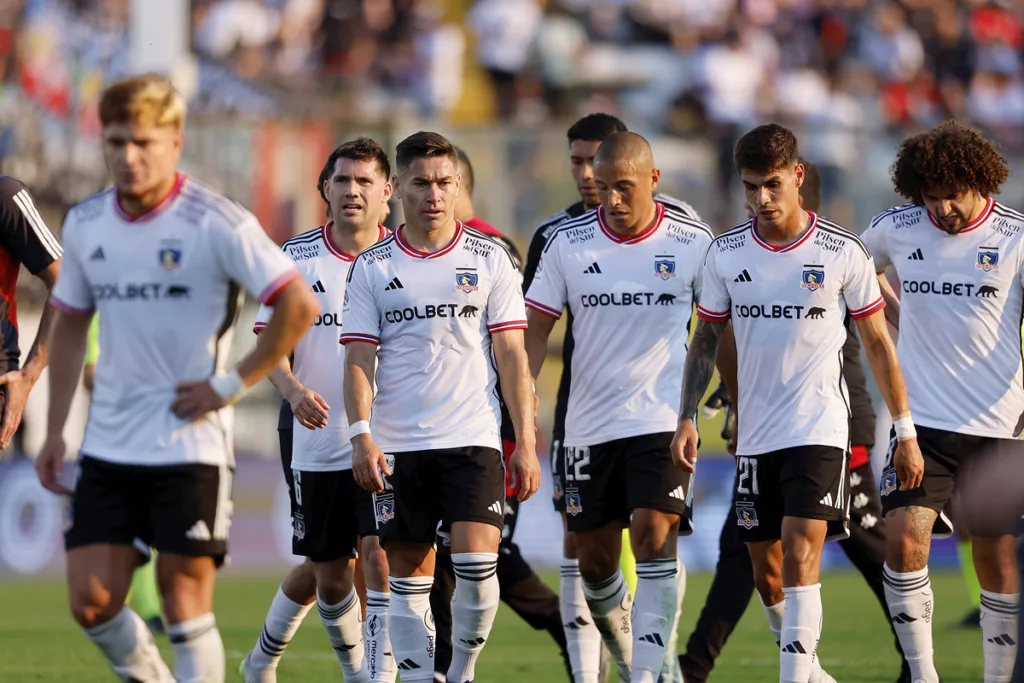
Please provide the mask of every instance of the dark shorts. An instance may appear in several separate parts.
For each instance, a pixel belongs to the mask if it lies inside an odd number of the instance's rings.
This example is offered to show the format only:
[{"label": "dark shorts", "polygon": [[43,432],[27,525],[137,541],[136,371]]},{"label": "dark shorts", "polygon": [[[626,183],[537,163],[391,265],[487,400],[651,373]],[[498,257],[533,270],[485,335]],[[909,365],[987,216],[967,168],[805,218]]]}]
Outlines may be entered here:
[{"label": "dark shorts", "polygon": [[563,447],[564,493],[567,527],[572,532],[594,530],[615,522],[628,527],[632,512],[637,509],[650,509],[681,515],[679,535],[692,534],[692,477],[673,466],[670,449],[673,433],[665,432],[619,439],[589,447]]},{"label": "dark shorts", "polygon": [[212,557],[219,566],[227,555],[227,540],[233,509],[231,498],[233,467],[202,464],[188,464],[164,466],[137,466],[112,463],[84,455],[80,460],[77,481],[68,502],[69,523],[65,535],[65,546],[68,550],[92,544],[136,545],[142,551],[151,546],[158,551],[198,557]]},{"label": "dark shorts", "polygon": [[328,562],[345,557],[355,557],[358,553],[358,538],[377,534],[373,509],[372,495],[357,484],[351,470],[327,471],[306,471],[292,470],[293,488],[297,509],[293,517],[293,554],[310,558],[313,562]]},{"label": "dark shorts", "polygon": [[800,446],[757,455],[736,457],[735,514],[741,537],[745,543],[780,539],[784,516],[828,521],[826,540],[841,540],[849,536],[848,526],[850,495],[850,475],[848,454],[844,449],[826,446]]},{"label": "dark shorts", "polygon": [[555,511],[559,513],[565,513],[565,494],[562,470],[564,466],[564,454],[562,444],[562,440],[559,436],[557,439],[553,438],[550,451],[550,458],[552,477],[552,501]]},{"label": "dark shorts", "polygon": [[293,527],[296,513],[298,509],[295,494],[291,466],[293,451],[293,430],[290,426],[287,428],[279,428],[278,432],[282,467],[285,482],[288,488],[290,504],[290,510],[293,521]]},{"label": "dark shorts", "polygon": [[[973,466],[978,465],[988,458],[1014,457],[1022,449],[1022,442],[1012,439],[1001,439],[961,434],[933,428],[917,426],[917,438],[925,466],[922,484],[913,490],[900,491],[898,477],[893,464],[897,442],[894,431],[890,431],[890,441],[880,484],[880,492],[884,514],[901,507],[916,506],[928,508],[938,513],[932,532],[934,538],[944,538],[953,534],[953,522],[947,514],[948,505],[964,476],[968,476]],[[988,529],[984,536],[1016,533],[1016,524],[1002,529]]]},{"label": "dark shorts", "polygon": [[474,446],[467,447],[386,454],[392,475],[385,480],[385,492],[373,496],[376,523],[382,545],[390,539],[413,543],[434,543],[438,531],[448,531],[455,522],[482,522],[502,530],[504,524],[505,470],[502,453],[496,449]]}]

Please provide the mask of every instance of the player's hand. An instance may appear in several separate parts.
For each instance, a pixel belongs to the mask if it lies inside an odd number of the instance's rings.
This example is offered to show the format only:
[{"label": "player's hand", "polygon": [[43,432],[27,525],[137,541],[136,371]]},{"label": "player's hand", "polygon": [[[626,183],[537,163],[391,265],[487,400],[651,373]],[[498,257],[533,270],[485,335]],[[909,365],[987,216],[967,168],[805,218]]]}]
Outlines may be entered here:
[{"label": "player's hand", "polygon": [[516,498],[519,502],[524,502],[534,495],[539,489],[541,481],[541,470],[537,456],[535,444],[517,444],[508,460],[509,476],[508,486],[513,489],[519,488]]},{"label": "player's hand", "polygon": [[176,397],[171,406],[171,410],[178,418],[193,421],[201,419],[208,412],[219,410],[227,405],[227,401],[214,391],[207,379],[202,381],[184,382],[179,383],[176,388]]},{"label": "player's hand", "polygon": [[679,420],[670,448],[674,465],[686,472],[691,473],[695,472],[698,455],[697,451],[699,436],[695,425],[692,419]]},{"label": "player's hand", "polygon": [[899,490],[904,491],[916,488],[922,484],[924,469],[924,461],[916,438],[899,441],[894,455],[893,464],[900,484]]},{"label": "player's hand", "polygon": [[1022,413],[1017,422],[1013,432],[1013,437],[1018,438],[1024,430],[1024,413]]},{"label": "player's hand", "polygon": [[2,415],[2,424],[0,424],[0,450],[6,449],[21,423],[24,409],[30,392],[34,383],[21,369],[0,375],[0,386],[5,394]]},{"label": "player's hand", "polygon": [[352,439],[353,453],[352,460],[354,477],[359,486],[372,493],[382,494],[384,490],[384,483],[382,476],[390,476],[392,472],[388,466],[385,455],[369,434],[360,434]]},{"label": "player's hand", "polygon": [[731,401],[726,387],[723,381],[719,385],[716,389],[708,398],[701,410],[702,416],[709,419],[714,417],[724,407],[731,405]]},{"label": "player's hand", "polygon": [[40,482],[47,490],[57,494],[67,494],[71,492],[59,482],[63,471],[66,446],[61,435],[48,436],[37,458],[35,465]]},{"label": "player's hand", "polygon": [[328,423],[328,414],[330,407],[319,393],[301,386],[288,397],[294,416],[298,419],[299,423],[308,429],[313,430],[326,427]]}]

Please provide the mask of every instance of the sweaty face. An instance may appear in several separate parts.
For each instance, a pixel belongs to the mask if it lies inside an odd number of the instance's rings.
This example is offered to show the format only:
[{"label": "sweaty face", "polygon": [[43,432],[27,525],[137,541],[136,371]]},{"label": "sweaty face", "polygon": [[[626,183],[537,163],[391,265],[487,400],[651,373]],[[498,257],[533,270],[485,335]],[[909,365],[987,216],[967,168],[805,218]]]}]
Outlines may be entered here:
[{"label": "sweaty face", "polygon": [[783,224],[787,219],[800,210],[799,188],[803,180],[804,169],[802,165],[798,164],[793,167],[774,170],[764,175],[744,168],[740,173],[749,212],[761,224],[773,227]]},{"label": "sweaty face", "polygon": [[181,129],[171,126],[156,126],[133,122],[129,123],[113,123],[103,127],[103,148],[106,165],[118,192],[123,197],[136,198],[157,190],[172,180],[181,155],[183,136]]},{"label": "sweaty face", "polygon": [[332,219],[339,224],[356,229],[376,225],[385,211],[392,189],[391,184],[375,160],[357,160],[340,158],[336,161],[333,173],[324,184],[324,191],[330,205]]},{"label": "sweaty face", "polygon": [[604,214],[611,227],[617,231],[630,232],[644,228],[638,224],[648,218],[653,202],[653,193],[657,185],[658,172],[625,159],[620,159],[613,161],[597,160],[594,165],[595,181],[599,202],[604,208]]},{"label": "sweaty face", "polygon": [[939,188],[922,193],[922,200],[927,210],[947,233],[955,234],[966,228],[974,217],[984,209],[985,199],[976,191],[957,192],[953,190]]},{"label": "sweaty face", "polygon": [[450,223],[453,218],[456,200],[459,194],[460,182],[454,158],[437,156],[412,160],[406,168],[399,170],[398,183],[399,197],[402,201],[406,222],[429,232],[440,228]]},{"label": "sweaty face", "polygon": [[572,176],[581,197],[588,208],[594,208],[600,203],[595,183],[594,168],[594,157],[601,143],[597,141],[575,140],[570,145],[570,159]]}]

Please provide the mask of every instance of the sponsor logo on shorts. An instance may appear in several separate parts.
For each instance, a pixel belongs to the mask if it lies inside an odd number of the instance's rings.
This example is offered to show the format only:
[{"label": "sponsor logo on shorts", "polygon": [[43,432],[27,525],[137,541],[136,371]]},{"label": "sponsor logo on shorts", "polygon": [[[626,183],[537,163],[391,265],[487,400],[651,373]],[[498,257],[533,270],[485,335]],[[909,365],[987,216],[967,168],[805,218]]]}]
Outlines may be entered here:
[{"label": "sponsor logo on shorts", "polygon": [[296,539],[302,541],[305,537],[306,533],[306,529],[304,521],[300,516],[293,517],[292,523],[293,529],[293,534]]},{"label": "sponsor logo on shorts", "polygon": [[395,517],[395,509],[394,500],[392,495],[384,495],[386,496],[375,497],[375,516],[378,524],[384,524]]},{"label": "sponsor logo on shorts", "polygon": [[880,492],[881,496],[887,496],[894,492],[898,489],[898,483],[896,471],[889,471],[884,473],[881,481]]},{"label": "sponsor logo on shorts", "polygon": [[583,510],[579,493],[575,490],[565,490],[566,512],[574,516],[580,514]]},{"label": "sponsor logo on shorts", "polygon": [[737,507],[736,509],[737,521],[738,526],[748,529],[759,526],[759,521],[755,510],[751,508]]}]

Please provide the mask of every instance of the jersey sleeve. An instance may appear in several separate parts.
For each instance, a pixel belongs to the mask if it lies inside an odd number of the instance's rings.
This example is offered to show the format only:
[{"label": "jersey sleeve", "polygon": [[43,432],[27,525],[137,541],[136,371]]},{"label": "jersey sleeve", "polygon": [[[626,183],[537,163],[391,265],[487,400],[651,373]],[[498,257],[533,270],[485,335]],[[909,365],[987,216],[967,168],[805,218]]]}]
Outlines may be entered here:
[{"label": "jersey sleeve", "polygon": [[847,274],[842,291],[850,316],[854,319],[864,318],[884,308],[885,303],[881,294],[876,274],[877,270],[873,260],[867,252],[859,248],[860,245],[850,245],[850,254]]},{"label": "jersey sleeve", "polygon": [[547,242],[542,228],[538,228],[534,233],[528,247],[523,276],[523,287],[524,291],[529,291],[536,274],[543,250]]},{"label": "jersey sleeve", "polygon": [[724,323],[731,317],[731,298],[725,281],[719,274],[717,265],[718,249],[712,244],[706,256],[703,268],[699,276],[700,295],[697,310],[698,317],[712,323]]},{"label": "jersey sleeve", "polygon": [[85,273],[82,257],[75,245],[74,209],[72,209],[65,221],[62,233],[68,248],[62,262],[59,276],[50,296],[50,303],[56,308],[66,314],[75,315],[92,315],[95,305],[92,289]]},{"label": "jersey sleeve", "polygon": [[885,271],[892,264],[887,235],[887,221],[881,216],[877,216],[872,222],[869,228],[861,234],[861,239],[871,254],[876,272],[880,273]]},{"label": "jersey sleeve", "polygon": [[557,232],[550,240],[539,259],[533,280],[526,295],[525,302],[526,306],[559,320],[567,302],[567,286],[560,258],[560,244],[557,239]]},{"label": "jersey sleeve", "polygon": [[99,315],[94,315],[92,319],[88,333],[85,359],[84,364],[88,366],[97,364],[100,352],[99,339]]},{"label": "jersey sleeve", "polygon": [[254,321],[253,328],[254,333],[258,333],[265,329],[268,325],[273,312],[273,307],[261,303]]},{"label": "jersey sleeve", "polygon": [[0,183],[0,241],[7,246],[32,274],[37,274],[62,257],[62,250],[61,246],[40,215],[29,192],[21,182],[11,178],[3,178]]},{"label": "jersey sleeve", "polygon": [[510,255],[506,258],[498,253],[495,263],[492,285],[487,302],[487,319],[489,332],[494,333],[515,329],[526,329],[527,324],[520,276]]},{"label": "jersey sleeve", "polygon": [[340,343],[345,344],[349,342],[364,342],[380,345],[380,315],[365,259],[357,258],[350,269],[344,297],[342,324],[342,332],[339,339]]},{"label": "jersey sleeve", "polygon": [[217,251],[217,257],[227,277],[244,288],[263,304],[271,306],[276,296],[285,285],[300,275],[291,259],[269,238],[256,219],[250,214],[234,225],[225,225],[216,230],[213,243]]}]

